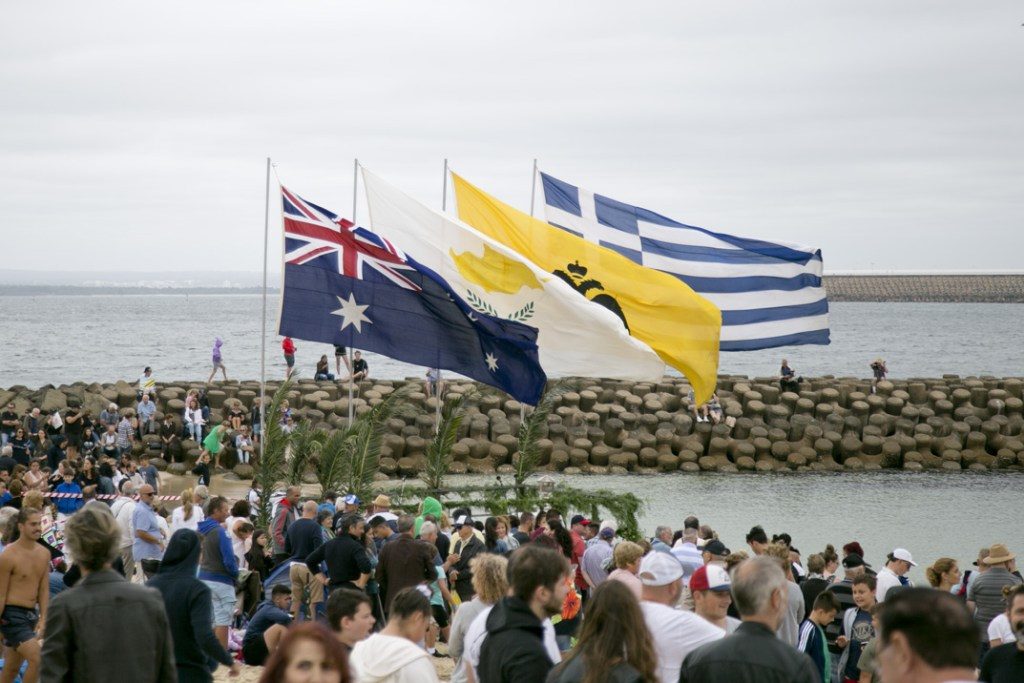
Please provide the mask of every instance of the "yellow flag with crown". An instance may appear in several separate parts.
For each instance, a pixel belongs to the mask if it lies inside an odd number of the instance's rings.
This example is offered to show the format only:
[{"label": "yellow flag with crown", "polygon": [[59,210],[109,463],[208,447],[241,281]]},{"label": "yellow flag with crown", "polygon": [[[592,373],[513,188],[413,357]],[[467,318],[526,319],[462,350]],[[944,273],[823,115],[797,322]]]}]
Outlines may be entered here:
[{"label": "yellow flag with crown", "polygon": [[544,270],[560,278],[593,303],[607,308],[618,316],[631,336],[647,344],[664,361],[684,374],[694,389],[695,399],[702,403],[712,396],[717,380],[721,312],[714,304],[697,294],[686,284],[672,275],[640,265],[614,251],[536,219],[504,203],[452,173],[459,218],[484,234],[516,251]]}]

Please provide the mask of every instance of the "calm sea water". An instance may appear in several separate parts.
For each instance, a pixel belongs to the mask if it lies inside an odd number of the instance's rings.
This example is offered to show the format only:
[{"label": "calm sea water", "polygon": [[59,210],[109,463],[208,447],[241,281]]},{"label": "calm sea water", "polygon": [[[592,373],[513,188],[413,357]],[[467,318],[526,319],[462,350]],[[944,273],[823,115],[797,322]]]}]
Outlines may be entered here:
[{"label": "calm sea water", "polygon": [[[840,552],[842,545],[856,539],[864,547],[867,561],[877,569],[884,563],[885,555],[896,547],[907,547],[920,566],[911,571],[911,579],[919,585],[927,585],[923,568],[943,555],[957,559],[962,569],[970,569],[980,547],[1005,542],[1015,553],[1024,550],[1024,528],[1016,511],[1020,507],[1024,473],[955,474],[888,472],[843,473],[731,475],[717,473],[626,476],[552,476],[558,481],[572,480],[572,485],[589,490],[634,491],[646,504],[639,521],[645,534],[650,535],[656,526],[664,524],[678,530],[687,516],[693,514],[717,531],[730,550],[748,550],[744,538],[751,527],[760,523],[769,535],[787,531],[805,559],[811,553],[823,551],[829,542]],[[452,479],[465,485],[484,483],[484,477],[466,475]]]},{"label": "calm sea water", "polygon": [[[211,343],[217,335],[225,340],[223,351],[230,378],[258,379],[260,367],[261,298],[257,295],[143,295],[57,296],[0,296],[0,386],[57,384],[84,381],[136,380],[145,365],[153,366],[157,380],[200,380],[209,376]],[[877,356],[886,357],[892,377],[939,376],[943,374],[1016,376],[1024,374],[1024,344],[1020,344],[1024,304],[835,303],[831,311],[832,345],[721,354],[721,372],[754,376],[776,374],[781,357],[787,357],[798,373],[869,376],[868,363]],[[282,377],[285,368],[276,332],[277,304],[272,298],[268,318],[267,377]],[[422,377],[423,369],[370,354],[366,354],[373,376],[385,378]],[[310,377],[321,353],[333,358],[332,346],[298,341],[297,363],[301,376]]]}]

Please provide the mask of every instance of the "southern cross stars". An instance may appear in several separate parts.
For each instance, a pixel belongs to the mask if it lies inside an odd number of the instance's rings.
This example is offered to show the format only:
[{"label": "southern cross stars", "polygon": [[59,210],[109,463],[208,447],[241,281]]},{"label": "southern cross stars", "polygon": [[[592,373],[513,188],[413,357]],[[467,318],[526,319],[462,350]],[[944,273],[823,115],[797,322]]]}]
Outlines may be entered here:
[{"label": "southern cross stars", "polygon": [[498,367],[498,363],[497,359],[493,353],[488,352],[485,357],[485,361],[489,369],[492,373],[497,371]]},{"label": "southern cross stars", "polygon": [[372,324],[372,320],[363,313],[370,306],[366,305],[358,305],[355,299],[354,294],[350,292],[348,301],[339,296],[337,297],[341,308],[331,312],[332,315],[338,315],[342,317],[341,331],[351,324],[357,332],[361,332],[361,322],[366,322]]}]

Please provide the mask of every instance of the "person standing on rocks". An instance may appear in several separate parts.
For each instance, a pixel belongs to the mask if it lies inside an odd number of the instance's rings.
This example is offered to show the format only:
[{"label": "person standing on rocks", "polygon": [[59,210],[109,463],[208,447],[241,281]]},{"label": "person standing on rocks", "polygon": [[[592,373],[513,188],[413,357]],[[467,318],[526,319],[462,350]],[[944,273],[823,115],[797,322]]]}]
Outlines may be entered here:
[{"label": "person standing on rocks", "polygon": [[888,373],[885,360],[881,358],[876,358],[870,365],[873,374],[871,390],[872,395],[877,392],[877,384],[881,381],[885,380]]},{"label": "person standing on rocks", "polygon": [[43,636],[49,601],[49,565],[50,555],[38,542],[42,531],[40,510],[25,508],[17,514],[18,540],[6,546],[0,556],[0,630],[5,644],[2,682],[7,683],[13,682],[24,660],[29,663],[23,680],[27,683],[35,683],[39,676],[41,640]]},{"label": "person standing on rocks", "polygon": [[212,369],[207,384],[210,384],[219,369],[222,373],[224,382],[228,381],[226,370],[223,360],[221,349],[223,342],[220,337],[215,338],[212,350]]},{"label": "person standing on rocks", "polygon": [[229,422],[223,421],[212,429],[202,442],[203,450],[201,454],[212,455],[214,460],[214,471],[220,468],[219,460],[221,450],[229,428]]},{"label": "person standing on rocks", "polygon": [[286,380],[291,379],[294,372],[296,347],[294,341],[289,337],[285,337],[282,342],[282,349],[287,368],[285,378]]},{"label": "person standing on rocks", "polygon": [[340,369],[343,361],[348,373],[351,373],[350,363],[348,359],[346,346],[341,345],[334,345],[334,353],[336,364],[336,376],[341,377]]}]

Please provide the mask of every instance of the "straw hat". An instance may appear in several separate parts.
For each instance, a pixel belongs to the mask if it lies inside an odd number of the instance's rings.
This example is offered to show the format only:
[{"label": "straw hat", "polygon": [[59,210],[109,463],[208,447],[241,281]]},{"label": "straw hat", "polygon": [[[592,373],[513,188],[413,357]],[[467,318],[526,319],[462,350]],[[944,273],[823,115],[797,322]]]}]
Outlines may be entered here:
[{"label": "straw hat", "polygon": [[391,503],[390,498],[384,494],[380,494],[373,500],[372,504],[377,507],[390,507]]},{"label": "straw hat", "polygon": [[1004,544],[993,544],[989,550],[989,556],[984,561],[986,565],[1000,564],[1015,559],[1015,555],[1009,551],[1007,546]]}]

